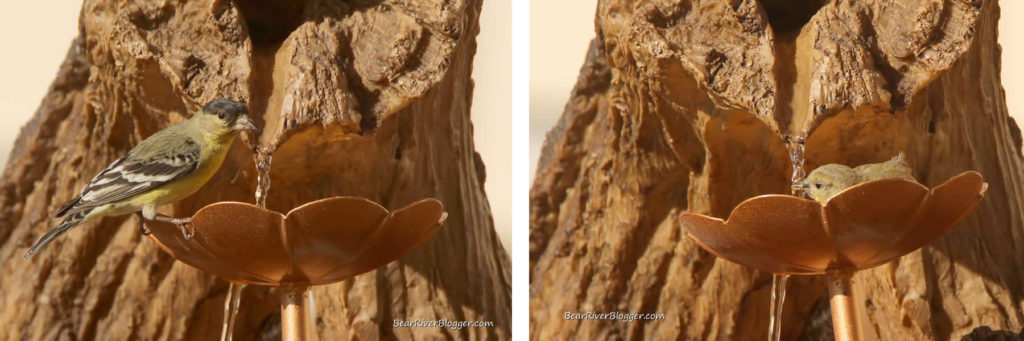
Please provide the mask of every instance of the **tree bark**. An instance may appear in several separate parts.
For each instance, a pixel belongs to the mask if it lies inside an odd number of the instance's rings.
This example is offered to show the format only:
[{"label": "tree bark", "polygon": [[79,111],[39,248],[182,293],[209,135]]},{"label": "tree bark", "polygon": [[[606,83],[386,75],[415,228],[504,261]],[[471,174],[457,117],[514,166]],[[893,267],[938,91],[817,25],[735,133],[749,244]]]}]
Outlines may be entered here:
[{"label": "tree bark", "polygon": [[[21,259],[27,247],[55,223],[50,217],[94,175],[141,140],[164,127],[182,121],[208,101],[221,96],[246,102],[262,129],[260,137],[236,142],[220,171],[195,195],[161,211],[183,217],[210,203],[226,200],[252,202],[256,176],[250,142],[275,149],[268,202],[269,209],[285,212],[310,200],[339,195],[365,196],[392,210],[428,196],[440,199],[450,217],[433,239],[406,257],[380,269],[337,284],[315,287],[315,332],[320,339],[435,338],[506,339],[510,338],[510,262],[496,235],[483,189],[484,167],[474,150],[469,112],[473,85],[470,78],[480,9],[480,1],[288,1],[266,2],[209,0],[189,2],[86,0],[81,13],[80,33],[38,111],[19,136],[0,183],[0,258],[4,262],[0,284],[1,339],[215,339],[218,335],[227,283],[169,258],[149,239],[140,237],[132,216],[110,217],[81,225],[30,260]],[[280,334],[277,290],[250,286],[244,292],[235,335],[240,340]],[[492,320],[494,328],[392,328],[394,320]]]},{"label": "tree bark", "polygon": [[[716,258],[692,243],[678,225],[677,216],[685,210],[725,218],[739,202],[759,194],[789,193],[790,165],[785,138],[807,134],[807,171],[828,163],[859,164],[884,161],[904,150],[920,182],[932,187],[965,170],[979,170],[990,186],[982,205],[964,223],[939,240],[892,263],[858,273],[852,280],[867,340],[956,339],[1004,333],[1016,335],[1024,325],[1024,247],[1021,139],[1017,124],[1008,116],[1000,80],[1000,52],[997,42],[998,4],[994,1],[738,1],[640,1],[601,0],[596,13],[596,33],[574,91],[558,124],[548,134],[531,192],[530,262],[531,284],[531,337],[542,340],[577,336],[583,339],[625,338],[757,340],[767,334],[770,275]],[[816,277],[793,277],[782,321],[784,338],[816,340],[832,335],[825,281]],[[633,322],[564,320],[564,312],[665,313],[665,320]]]}]

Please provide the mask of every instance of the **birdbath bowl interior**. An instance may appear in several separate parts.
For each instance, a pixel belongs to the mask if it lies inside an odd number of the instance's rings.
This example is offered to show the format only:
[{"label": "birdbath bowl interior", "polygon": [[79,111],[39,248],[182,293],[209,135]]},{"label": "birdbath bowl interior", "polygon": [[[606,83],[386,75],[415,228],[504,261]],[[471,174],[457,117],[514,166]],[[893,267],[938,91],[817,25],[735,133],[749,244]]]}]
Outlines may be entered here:
[{"label": "birdbath bowl interior", "polygon": [[150,221],[146,223],[151,232],[150,236],[164,250],[180,261],[233,282],[268,286],[297,285],[321,285],[344,280],[387,264],[404,256],[428,240],[439,228],[447,216],[440,202],[434,199],[422,200],[392,212],[369,200],[352,197],[334,197],[306,203],[284,214],[246,203],[236,202],[219,202],[203,207],[192,218],[191,225],[195,237],[186,241],[176,225],[164,222]]},{"label": "birdbath bowl interior", "polygon": [[866,182],[846,189],[823,204],[812,200],[788,195],[771,194],[751,198],[736,206],[727,220],[691,213],[682,213],[680,223],[694,241],[717,256],[733,262],[776,274],[819,275],[830,271],[853,272],[886,263],[924,246],[943,235],[969,215],[979,204],[988,186],[978,172],[969,171],[957,175],[931,190],[917,183],[900,179],[885,179]]}]

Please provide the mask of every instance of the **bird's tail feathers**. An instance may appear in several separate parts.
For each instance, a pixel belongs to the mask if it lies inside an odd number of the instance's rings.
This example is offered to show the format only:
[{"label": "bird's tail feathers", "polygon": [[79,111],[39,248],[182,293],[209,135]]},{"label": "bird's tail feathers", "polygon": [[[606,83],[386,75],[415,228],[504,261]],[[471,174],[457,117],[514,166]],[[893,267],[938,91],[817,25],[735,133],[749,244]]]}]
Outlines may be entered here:
[{"label": "bird's tail feathers", "polygon": [[906,157],[904,152],[903,151],[899,151],[897,155],[892,158],[889,162],[890,163],[898,164],[902,164],[906,165]]},{"label": "bird's tail feathers", "polygon": [[76,204],[81,200],[81,196],[78,196],[68,202],[63,206],[59,209],[55,216],[55,217],[59,218],[67,214],[75,204]]},{"label": "bird's tail feathers", "polygon": [[27,259],[46,247],[58,237],[82,222],[91,211],[91,209],[89,210],[81,211],[71,215],[64,219],[60,224],[49,231],[41,237],[39,239],[26,253],[24,257]]}]

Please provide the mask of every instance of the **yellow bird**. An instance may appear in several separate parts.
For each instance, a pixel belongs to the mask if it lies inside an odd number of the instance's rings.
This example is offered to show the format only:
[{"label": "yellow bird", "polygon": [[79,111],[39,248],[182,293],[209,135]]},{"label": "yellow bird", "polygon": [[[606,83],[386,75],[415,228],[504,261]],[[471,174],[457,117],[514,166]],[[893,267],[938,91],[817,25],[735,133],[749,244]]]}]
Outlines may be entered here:
[{"label": "yellow bird", "polygon": [[217,99],[210,102],[188,120],[160,131],[141,142],[125,155],[115,161],[93,178],[81,191],[79,195],[67,203],[57,212],[56,217],[66,217],[60,224],[42,236],[25,254],[26,259],[47,246],[59,236],[81,223],[101,217],[133,213],[140,214],[140,229],[142,225],[141,218],[173,223],[179,226],[186,239],[192,238],[186,227],[191,218],[173,218],[156,213],[156,207],[183,199],[194,193],[205,184],[220,167],[238,131],[255,130],[256,126],[247,115],[248,109],[244,104],[226,99]]},{"label": "yellow bird", "polygon": [[911,169],[906,162],[904,154],[900,153],[886,162],[862,165],[854,168],[839,164],[828,164],[817,168],[813,171],[802,181],[808,195],[813,199],[819,202],[824,203],[837,194],[847,188],[863,182],[889,178],[899,178],[916,182]]}]

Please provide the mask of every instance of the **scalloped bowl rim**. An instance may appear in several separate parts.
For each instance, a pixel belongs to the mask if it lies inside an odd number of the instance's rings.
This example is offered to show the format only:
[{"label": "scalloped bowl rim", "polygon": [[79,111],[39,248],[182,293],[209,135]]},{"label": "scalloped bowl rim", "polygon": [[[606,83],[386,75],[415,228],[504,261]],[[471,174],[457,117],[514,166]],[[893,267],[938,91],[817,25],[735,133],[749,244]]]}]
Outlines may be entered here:
[{"label": "scalloped bowl rim", "polygon": [[[196,211],[191,217],[196,217],[204,213],[208,209],[223,206],[242,206],[248,209],[254,208],[266,212],[276,214],[283,223],[293,213],[301,209],[328,201],[334,201],[340,199],[358,201],[371,204],[374,208],[385,214],[388,221],[398,211],[423,203],[432,203],[437,205],[440,211],[437,221],[432,224],[429,233],[425,233],[423,237],[411,244],[408,250],[404,250],[394,259],[384,264],[385,265],[402,258],[421,246],[432,237],[440,228],[448,216],[448,212],[443,210],[443,205],[438,199],[428,198],[417,200],[393,211],[387,209],[378,203],[363,197],[345,196],[335,196],[311,201],[293,208],[284,214],[280,212],[255,205],[251,203],[234,201],[221,201],[209,204]],[[151,233],[148,238],[155,242],[162,251],[167,253],[176,260],[207,273],[232,282],[239,282],[239,280],[226,278],[195,265],[190,261],[179,259],[172,248]],[[240,282],[257,285],[274,286],[286,284],[286,282],[278,282],[270,280],[261,276],[252,274],[246,271],[235,269],[238,273],[247,277]],[[202,253],[207,253],[211,256],[216,257],[212,252],[208,251],[206,246],[199,244],[192,246],[201,249]],[[373,270],[371,269],[349,276],[353,277]],[[225,262],[217,259],[217,263],[231,267]],[[312,285],[322,285],[328,283],[320,283],[313,281]],[[153,222],[147,220],[147,224]],[[340,279],[332,282],[344,280]]]},{"label": "scalloped bowl rim", "polygon": [[[716,220],[721,221],[727,224],[736,212],[756,201],[773,198],[783,198],[787,200],[795,200],[818,204],[823,208],[829,208],[832,200],[844,195],[845,193],[863,189],[864,187],[875,186],[879,183],[890,182],[901,182],[914,185],[927,193],[930,198],[935,190],[948,184],[954,180],[964,176],[976,175],[980,178],[980,173],[973,171],[966,171],[949,178],[944,182],[930,189],[919,183],[898,178],[889,178],[870,181],[857,184],[841,191],[826,201],[825,206],[811,199],[785,194],[763,194],[749,198],[736,205],[732,210],[726,219],[690,212],[684,212],[681,214],[697,215]],[[988,182],[983,182],[978,195],[984,195],[988,187]]]},{"label": "scalloped bowl rim", "polygon": [[[971,170],[954,175],[942,183],[930,189],[922,184],[916,182],[898,178],[886,178],[860,183],[843,190],[832,197],[823,204],[811,199],[784,194],[767,194],[755,196],[747,199],[734,207],[726,219],[690,212],[683,212],[679,217],[694,216],[703,219],[715,221],[723,226],[729,225],[730,221],[738,211],[747,210],[746,206],[750,206],[757,201],[776,198],[799,201],[805,203],[815,203],[824,211],[831,206],[833,200],[852,192],[876,186],[880,183],[892,182],[896,184],[900,182],[910,184],[927,193],[922,200],[926,201],[931,199],[935,191],[963,177],[975,177],[981,181],[978,196],[983,197],[988,188],[988,183],[984,180],[979,172]],[[726,257],[701,241],[692,233],[687,228],[683,227],[688,237],[705,250],[720,258],[749,267],[745,264],[733,261],[731,257]],[[821,274],[825,272],[799,265],[786,263],[787,267],[806,270],[809,272],[789,272],[786,274],[799,275],[808,275]],[[959,219],[962,220],[976,209],[976,205],[965,212]],[[822,216],[822,224],[825,224],[826,217]]]}]

